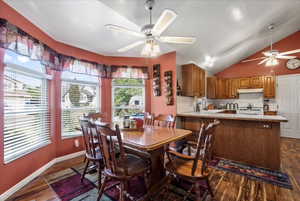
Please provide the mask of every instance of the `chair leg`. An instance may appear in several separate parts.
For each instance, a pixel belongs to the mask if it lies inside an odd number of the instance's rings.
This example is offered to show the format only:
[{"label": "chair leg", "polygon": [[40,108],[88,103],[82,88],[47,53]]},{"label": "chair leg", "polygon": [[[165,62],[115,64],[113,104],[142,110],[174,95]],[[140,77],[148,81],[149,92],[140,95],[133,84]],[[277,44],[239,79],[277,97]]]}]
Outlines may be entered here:
[{"label": "chair leg", "polygon": [[206,179],[205,179],[208,190],[211,196],[214,197],[214,195],[211,187],[209,181],[207,177]]},{"label": "chair leg", "polygon": [[89,167],[89,162],[91,161],[87,160],[83,173],[81,177],[81,182],[83,182],[83,180],[87,171],[88,165]]},{"label": "chair leg", "polygon": [[125,188],[124,181],[121,181],[120,186],[120,196],[119,201],[125,201],[125,197],[124,188]]},{"label": "chair leg", "polygon": [[199,182],[196,182],[195,185],[196,201],[201,201],[201,191]]},{"label": "chair leg", "polygon": [[102,175],[101,162],[99,162],[98,165],[98,189],[102,188],[101,187],[101,179]]},{"label": "chair leg", "polygon": [[97,200],[97,201],[101,201],[100,200],[104,192],[104,189],[106,184],[108,180],[108,178],[109,177],[105,176],[103,183],[100,188],[99,193]]}]

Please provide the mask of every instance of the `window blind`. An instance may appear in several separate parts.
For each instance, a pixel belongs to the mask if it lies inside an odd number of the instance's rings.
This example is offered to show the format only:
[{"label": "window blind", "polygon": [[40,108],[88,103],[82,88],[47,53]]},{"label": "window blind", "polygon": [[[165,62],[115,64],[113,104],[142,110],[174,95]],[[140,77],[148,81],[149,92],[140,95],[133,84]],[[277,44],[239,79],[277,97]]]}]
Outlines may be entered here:
[{"label": "window blind", "polygon": [[61,119],[62,117],[62,137],[64,138],[76,136],[81,135],[79,120],[84,114],[88,114],[90,112],[95,112],[99,111],[99,101],[98,84],[90,84],[73,81],[63,81],[62,84],[61,96],[62,114]]},{"label": "window blind", "polygon": [[37,149],[50,143],[50,121],[48,105],[48,97],[47,80],[44,78],[38,78],[36,75],[32,76],[28,73],[22,73],[6,67],[4,74],[4,161],[7,163],[16,159]]}]

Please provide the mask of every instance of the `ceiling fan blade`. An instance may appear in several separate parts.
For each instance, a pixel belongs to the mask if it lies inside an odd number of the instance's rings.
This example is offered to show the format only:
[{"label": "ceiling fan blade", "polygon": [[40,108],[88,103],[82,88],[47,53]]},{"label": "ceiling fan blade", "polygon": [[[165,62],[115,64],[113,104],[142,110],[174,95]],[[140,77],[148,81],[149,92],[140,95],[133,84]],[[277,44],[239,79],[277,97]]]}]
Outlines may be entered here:
[{"label": "ceiling fan blade", "polygon": [[163,11],[163,12],[160,16],[158,20],[154,26],[152,30],[152,33],[155,35],[159,35],[165,30],[166,30],[169,25],[176,19],[177,15],[174,11],[167,9]]},{"label": "ceiling fan blade", "polygon": [[136,47],[145,43],[145,41],[141,40],[142,41],[138,41],[124,47],[117,50],[119,52],[124,52]]},{"label": "ceiling fan blade", "polygon": [[279,53],[279,55],[286,55],[290,54],[299,53],[300,51],[300,49],[295,49],[297,50],[293,50],[285,52]]},{"label": "ceiling fan blade", "polygon": [[264,59],[257,64],[260,65],[268,61],[269,59],[270,58],[266,58]]},{"label": "ceiling fan blade", "polygon": [[130,34],[128,35],[133,35],[139,37],[145,37],[145,35],[143,33],[134,31],[117,25],[110,24],[106,24],[105,27],[110,30],[113,31],[117,31],[123,33]]},{"label": "ceiling fan blade", "polygon": [[168,43],[183,44],[193,44],[196,40],[196,38],[194,37],[181,37],[165,36],[161,36],[160,38],[159,36],[159,41],[164,43]]},{"label": "ceiling fan blade", "polygon": [[251,59],[240,61],[243,63],[247,62],[254,61],[266,58],[267,57],[261,57],[257,58]]},{"label": "ceiling fan blade", "polygon": [[280,55],[276,56],[276,58],[281,59],[293,59],[297,57],[295,56],[285,56]]}]

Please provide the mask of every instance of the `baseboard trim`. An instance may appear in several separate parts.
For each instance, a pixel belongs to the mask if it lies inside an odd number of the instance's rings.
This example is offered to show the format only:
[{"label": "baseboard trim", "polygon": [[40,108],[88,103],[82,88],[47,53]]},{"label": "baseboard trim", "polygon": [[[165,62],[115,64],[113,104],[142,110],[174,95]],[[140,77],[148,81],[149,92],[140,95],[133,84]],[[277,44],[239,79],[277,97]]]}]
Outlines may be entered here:
[{"label": "baseboard trim", "polygon": [[63,161],[68,160],[82,155],[86,152],[84,151],[79,151],[81,152],[77,152],[70,154],[64,156],[58,157],[50,161],[46,164],[34,172],[30,175],[26,177],[15,185],[0,195],[0,200],[4,200],[8,199],[8,198],[19,190],[33,180],[44,172],[49,168],[55,164]]}]

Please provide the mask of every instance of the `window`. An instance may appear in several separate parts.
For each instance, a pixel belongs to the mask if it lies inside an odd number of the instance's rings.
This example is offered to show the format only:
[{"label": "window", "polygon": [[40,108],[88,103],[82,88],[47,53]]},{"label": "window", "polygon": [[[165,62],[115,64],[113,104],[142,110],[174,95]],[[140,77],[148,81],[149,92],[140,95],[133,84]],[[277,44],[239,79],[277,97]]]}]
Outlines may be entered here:
[{"label": "window", "polygon": [[[81,135],[81,131],[78,128],[80,127],[79,120],[84,114],[88,114],[90,112],[98,112],[99,110],[99,84],[98,77],[81,74],[77,74],[69,72],[64,72],[62,76],[61,100],[62,114],[61,116],[62,120],[62,137],[65,138]],[[85,81],[88,80],[89,82]]]},{"label": "window", "polygon": [[112,92],[113,106],[113,122],[118,122],[119,124],[123,121],[123,117],[127,115],[131,115],[135,114],[142,113],[145,111],[145,87],[144,80],[142,79],[114,79],[113,82]]},{"label": "window", "polygon": [[49,119],[47,78],[50,78],[43,73],[46,69],[37,62],[30,62],[31,66],[27,65],[28,59],[24,60],[19,56],[11,53],[4,55],[6,59],[10,56],[12,61],[17,61],[21,64],[25,63],[24,66],[15,64],[17,62],[10,62],[9,60],[5,60],[6,64],[4,74],[4,159],[5,163],[10,162],[35,150],[50,143],[50,123]]}]

